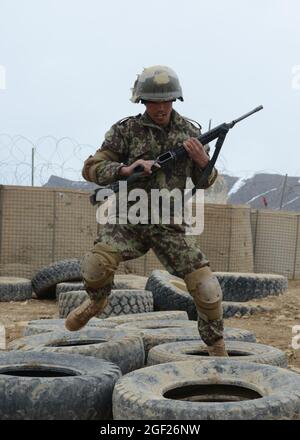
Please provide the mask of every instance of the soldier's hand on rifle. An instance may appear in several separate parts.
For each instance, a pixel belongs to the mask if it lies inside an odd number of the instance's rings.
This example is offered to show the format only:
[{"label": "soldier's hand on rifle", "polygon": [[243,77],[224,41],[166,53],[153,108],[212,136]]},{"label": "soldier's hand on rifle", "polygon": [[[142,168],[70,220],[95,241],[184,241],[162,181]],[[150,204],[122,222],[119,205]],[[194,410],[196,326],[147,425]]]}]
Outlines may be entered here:
[{"label": "soldier's hand on rifle", "polygon": [[183,142],[184,147],[186,150],[189,156],[200,168],[204,168],[208,165],[209,159],[209,157],[205,150],[203,146],[197,138],[190,138]]},{"label": "soldier's hand on rifle", "polygon": [[148,160],[138,159],[130,165],[128,166],[123,166],[120,170],[119,172],[120,176],[127,177],[131,176],[134,172],[134,169],[139,166],[141,166],[145,169],[143,171],[145,175],[151,175],[152,173],[151,169],[153,165],[159,168],[160,168],[160,165],[153,160]]}]

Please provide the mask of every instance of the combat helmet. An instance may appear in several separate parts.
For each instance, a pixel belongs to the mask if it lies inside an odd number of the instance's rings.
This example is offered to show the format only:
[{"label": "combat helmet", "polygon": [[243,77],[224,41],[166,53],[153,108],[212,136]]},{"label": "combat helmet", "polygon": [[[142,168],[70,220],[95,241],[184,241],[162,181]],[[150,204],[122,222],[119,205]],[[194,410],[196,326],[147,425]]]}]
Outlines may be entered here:
[{"label": "combat helmet", "polygon": [[156,65],[144,69],[142,73],[138,75],[133,87],[131,100],[133,103],[137,103],[145,101],[169,101],[178,99],[183,101],[182,90],[176,73],[170,68],[166,66]]}]

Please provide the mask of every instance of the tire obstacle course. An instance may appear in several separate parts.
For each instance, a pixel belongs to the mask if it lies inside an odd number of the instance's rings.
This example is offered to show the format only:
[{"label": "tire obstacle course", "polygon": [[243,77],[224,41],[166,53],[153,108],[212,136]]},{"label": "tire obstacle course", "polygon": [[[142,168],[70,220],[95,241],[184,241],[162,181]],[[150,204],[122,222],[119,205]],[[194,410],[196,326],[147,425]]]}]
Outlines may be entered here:
[{"label": "tire obstacle course", "polygon": [[[65,331],[63,318],[87,297],[82,289],[78,259],[55,263],[39,273],[31,280],[15,280],[10,288],[8,282],[0,284],[0,301],[30,297],[33,289],[38,299],[57,297],[61,319],[47,319],[28,322],[23,337],[10,342],[8,351],[0,353],[0,419],[37,419],[106,420],[112,417],[116,420],[161,420],[170,419],[194,420],[243,419],[300,419],[300,374],[287,370],[287,359],[283,352],[270,346],[255,343],[255,333],[241,329],[225,328],[225,337],[229,358],[210,358],[199,336],[192,299],[185,290],[183,281],[163,271],[153,271],[147,281],[131,274],[115,280],[111,298],[117,298],[105,315],[93,318],[84,329],[73,333]],[[223,304],[225,316],[234,316],[237,311],[249,314],[265,311],[247,304],[248,300],[284,293],[287,287],[285,277],[251,274],[216,274],[222,286],[225,299]],[[74,393],[75,388],[77,396],[86,395],[87,406],[80,404]],[[44,393],[37,392],[42,387]]]}]

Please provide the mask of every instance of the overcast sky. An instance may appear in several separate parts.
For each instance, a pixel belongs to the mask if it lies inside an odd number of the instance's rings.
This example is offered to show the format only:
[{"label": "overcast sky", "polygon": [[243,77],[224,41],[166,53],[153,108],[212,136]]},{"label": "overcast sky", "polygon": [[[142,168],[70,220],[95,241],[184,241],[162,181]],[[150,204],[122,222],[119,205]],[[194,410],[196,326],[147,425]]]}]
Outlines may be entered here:
[{"label": "overcast sky", "polygon": [[[125,116],[137,114],[144,111],[144,106],[130,103],[130,91],[137,74],[145,67],[156,64],[168,65],[177,72],[182,85],[185,101],[175,103],[175,109],[184,115],[199,121],[206,131],[210,117],[214,125],[231,120],[259,105],[264,105],[264,110],[239,124],[228,135],[218,167],[221,171],[240,176],[253,172],[264,172],[300,175],[300,141],[299,137],[300,97],[300,0],[153,0],[149,2],[139,0],[0,0],[0,132],[11,136],[22,135],[34,141],[43,136],[51,135],[57,138],[72,137],[79,143],[93,145],[80,150],[80,159],[68,156],[69,169],[81,169],[81,161],[101,144],[105,133],[113,123]],[[55,157],[49,153],[52,147],[48,141],[40,144],[38,153],[48,160],[58,161],[57,154],[63,155],[70,147],[62,142]],[[8,137],[0,136],[0,165],[8,161]],[[24,153],[23,161],[30,161],[31,145],[22,142],[18,144],[19,153],[13,152],[14,157]],[[4,179],[5,167],[1,166],[0,183],[11,183]]]}]

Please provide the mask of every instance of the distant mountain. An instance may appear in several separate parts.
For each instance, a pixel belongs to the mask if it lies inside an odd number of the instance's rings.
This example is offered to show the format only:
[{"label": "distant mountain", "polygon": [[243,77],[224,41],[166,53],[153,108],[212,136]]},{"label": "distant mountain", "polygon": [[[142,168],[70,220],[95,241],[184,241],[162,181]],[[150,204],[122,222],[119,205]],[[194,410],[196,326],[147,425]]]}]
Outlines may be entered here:
[{"label": "distant mountain", "polygon": [[232,180],[232,176],[223,176],[228,186],[228,197],[227,202],[233,204],[248,204],[254,208],[265,208],[277,210],[282,206],[282,210],[289,211],[300,211],[300,182],[299,177],[288,177],[284,189],[285,176],[277,174],[263,174],[255,174],[251,177],[247,178],[238,178],[234,177],[235,181]]},{"label": "distant mountain", "polygon": [[[300,212],[300,181],[299,177],[288,177],[284,188],[285,176],[277,174],[255,174],[251,176],[239,177],[227,175],[219,176],[218,180],[207,192],[206,201],[218,203],[241,204],[247,204],[254,208],[265,209],[263,208],[278,210],[282,204],[282,210]],[[73,181],[52,175],[44,186],[49,187],[65,188],[85,190],[90,192],[98,186],[96,184],[80,181]]]},{"label": "distant mountain", "polygon": [[72,189],[81,190],[92,191],[99,186],[96,185],[96,184],[88,182],[82,181],[74,181],[56,176],[52,175],[44,186],[45,187],[51,187]]}]

